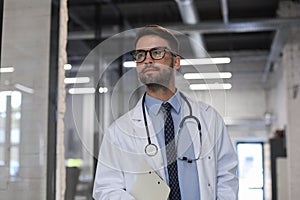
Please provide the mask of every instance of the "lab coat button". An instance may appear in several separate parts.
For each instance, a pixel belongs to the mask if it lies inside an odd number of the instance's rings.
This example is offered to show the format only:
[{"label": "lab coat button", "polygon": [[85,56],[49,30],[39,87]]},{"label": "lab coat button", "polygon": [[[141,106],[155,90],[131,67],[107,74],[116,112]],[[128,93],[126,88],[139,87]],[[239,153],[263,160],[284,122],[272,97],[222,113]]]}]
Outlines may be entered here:
[{"label": "lab coat button", "polygon": [[210,187],[210,183],[208,183],[208,187]]},{"label": "lab coat button", "polygon": [[208,156],[208,159],[211,159],[211,156]]}]

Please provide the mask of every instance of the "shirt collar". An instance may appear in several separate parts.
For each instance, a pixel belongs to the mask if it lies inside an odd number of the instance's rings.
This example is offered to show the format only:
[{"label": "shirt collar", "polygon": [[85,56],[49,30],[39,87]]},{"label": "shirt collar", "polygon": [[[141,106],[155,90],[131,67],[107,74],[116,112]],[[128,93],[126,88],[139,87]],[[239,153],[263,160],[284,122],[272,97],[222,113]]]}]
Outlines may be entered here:
[{"label": "shirt collar", "polygon": [[[160,100],[152,97],[147,94],[146,93],[145,100],[145,104],[148,112],[150,113],[150,112],[154,114],[154,115],[158,115],[158,114],[160,110],[161,104],[164,102]],[[173,96],[166,102],[168,102],[170,103],[177,114],[180,112],[181,104],[180,97],[180,93],[179,95],[178,89]]]}]

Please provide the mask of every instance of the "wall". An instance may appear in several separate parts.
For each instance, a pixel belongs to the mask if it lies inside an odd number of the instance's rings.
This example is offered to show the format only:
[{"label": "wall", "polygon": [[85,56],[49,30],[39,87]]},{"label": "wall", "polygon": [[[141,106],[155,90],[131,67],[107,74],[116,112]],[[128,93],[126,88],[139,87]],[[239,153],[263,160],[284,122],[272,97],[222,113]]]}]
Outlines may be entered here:
[{"label": "wall", "polygon": [[[298,92],[300,83],[300,70],[299,65],[300,59],[300,39],[299,34],[300,32],[299,27],[295,27],[290,31],[289,40],[282,53],[282,61],[277,72],[277,87],[272,92],[273,102],[270,98],[270,102],[273,106],[273,110],[278,115],[276,123],[272,128],[273,130],[286,128],[287,161],[287,180],[288,196],[285,198],[291,200],[299,198],[300,193],[299,189],[300,181],[300,174],[299,170],[300,166],[300,151],[299,147],[300,133],[299,129],[300,107],[300,97]],[[300,17],[300,4],[292,2],[285,1],[280,3],[280,6],[278,12],[279,16],[284,17]],[[283,175],[286,172],[282,172]]]},{"label": "wall", "polygon": [[272,134],[277,129],[286,129],[287,161],[287,172],[280,172],[288,174],[287,181],[288,195],[285,199],[296,199],[300,194],[298,188],[300,175],[298,170],[300,166],[299,147],[299,123],[300,111],[299,107],[300,103],[300,98],[298,92],[300,80],[299,60],[300,54],[299,50],[300,46],[299,30],[293,30],[291,33],[289,43],[284,47],[282,61],[276,70],[274,75],[277,82],[274,88],[269,91],[269,105],[276,117],[275,122],[272,127]]},{"label": "wall", "polygon": [[285,84],[287,93],[286,92],[287,114],[287,134],[286,132],[287,140],[287,161],[288,179],[289,199],[297,199],[300,194],[299,188],[300,182],[300,174],[299,170],[300,166],[300,151],[299,147],[300,135],[299,127],[300,109],[300,96],[299,92],[300,78],[300,70],[299,66],[300,58],[300,43],[299,30],[292,31],[292,40],[290,44],[288,44],[284,50],[283,60]]}]

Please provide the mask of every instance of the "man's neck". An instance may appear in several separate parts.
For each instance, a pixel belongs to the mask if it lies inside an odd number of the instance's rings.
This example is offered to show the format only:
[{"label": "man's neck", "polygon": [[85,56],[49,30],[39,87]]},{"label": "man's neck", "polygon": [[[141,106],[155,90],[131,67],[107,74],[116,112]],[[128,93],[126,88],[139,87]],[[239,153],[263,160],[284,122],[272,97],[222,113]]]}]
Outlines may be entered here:
[{"label": "man's neck", "polygon": [[174,88],[169,88],[158,85],[151,84],[146,86],[146,91],[148,95],[154,98],[158,99],[162,101],[168,101],[174,94],[176,90],[174,86]]}]

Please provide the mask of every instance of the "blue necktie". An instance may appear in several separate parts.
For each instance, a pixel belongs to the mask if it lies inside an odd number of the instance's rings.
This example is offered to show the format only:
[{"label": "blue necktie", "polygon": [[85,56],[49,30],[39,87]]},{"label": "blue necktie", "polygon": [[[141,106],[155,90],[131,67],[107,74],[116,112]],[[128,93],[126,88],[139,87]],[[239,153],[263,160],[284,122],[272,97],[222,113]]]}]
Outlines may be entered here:
[{"label": "blue necktie", "polygon": [[170,111],[172,107],[170,103],[167,102],[162,104],[162,110],[164,114],[164,121],[165,119],[164,128],[165,140],[166,150],[167,160],[168,166],[167,166],[169,178],[169,184],[171,191],[170,190],[169,200],[180,200],[181,198],[180,189],[178,179],[177,159],[177,155],[174,136],[174,127],[173,120],[171,115],[171,111]]}]

